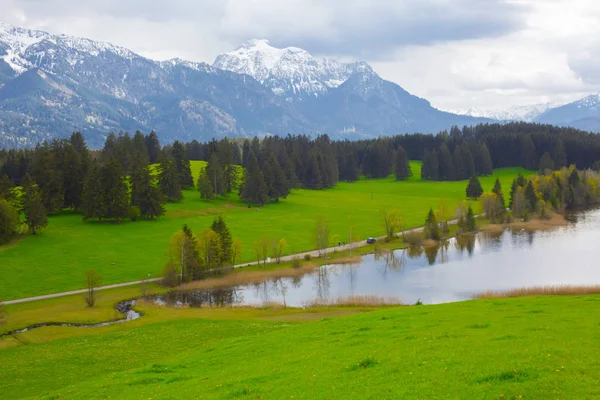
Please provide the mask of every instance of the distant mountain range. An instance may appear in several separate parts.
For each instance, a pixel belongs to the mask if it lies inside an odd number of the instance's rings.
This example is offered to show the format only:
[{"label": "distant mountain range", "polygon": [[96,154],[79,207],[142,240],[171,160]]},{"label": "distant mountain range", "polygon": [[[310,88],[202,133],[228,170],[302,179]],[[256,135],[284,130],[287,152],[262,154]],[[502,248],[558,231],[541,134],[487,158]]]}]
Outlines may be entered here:
[{"label": "distant mountain range", "polygon": [[506,109],[492,110],[483,110],[475,108],[455,111],[457,114],[490,119],[503,122],[510,121],[518,121],[535,122],[563,126],[568,126],[587,131],[594,132],[600,132],[600,94],[594,94],[577,101],[563,105],[555,103],[546,103],[527,106],[517,106]]},{"label": "distant mountain range", "polygon": [[[96,41],[19,28],[0,22],[0,147],[27,147],[44,140],[69,136],[75,129],[83,132],[91,147],[101,147],[110,131],[156,131],[163,142],[177,140],[207,140],[211,138],[298,134],[314,135],[326,133],[335,138],[364,138],[415,132],[434,133],[455,125],[471,125],[497,120],[496,116],[467,112],[463,115],[437,110],[428,101],[412,95],[393,82],[384,80],[365,62],[348,63],[330,59],[315,58],[306,51],[295,47],[277,49],[264,40],[251,40],[232,52],[219,55],[212,65],[176,59],[165,61],[150,60],[124,48]],[[598,125],[597,97],[594,107],[591,101],[570,108],[566,106],[546,110],[534,120],[555,123],[584,123],[591,127]]]}]

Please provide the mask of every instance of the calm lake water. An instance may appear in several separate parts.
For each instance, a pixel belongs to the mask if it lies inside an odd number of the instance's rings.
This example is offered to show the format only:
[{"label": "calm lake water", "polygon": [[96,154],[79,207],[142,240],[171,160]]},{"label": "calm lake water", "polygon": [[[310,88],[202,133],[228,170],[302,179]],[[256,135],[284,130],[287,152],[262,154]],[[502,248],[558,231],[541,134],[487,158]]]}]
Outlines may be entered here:
[{"label": "calm lake water", "polygon": [[494,234],[484,233],[460,239],[449,240],[438,248],[398,250],[385,256],[367,255],[360,264],[324,266],[300,278],[286,278],[267,281],[257,285],[243,286],[206,292],[172,292],[155,300],[170,305],[186,305],[197,307],[215,305],[261,305],[272,302],[299,307],[318,299],[322,300],[355,295],[374,295],[399,298],[404,304],[412,304],[419,300],[429,304],[449,302],[471,299],[473,295],[488,290],[504,290],[534,286],[559,285],[581,285],[600,284],[600,209],[571,215],[572,222],[569,226],[546,232],[506,231]]}]

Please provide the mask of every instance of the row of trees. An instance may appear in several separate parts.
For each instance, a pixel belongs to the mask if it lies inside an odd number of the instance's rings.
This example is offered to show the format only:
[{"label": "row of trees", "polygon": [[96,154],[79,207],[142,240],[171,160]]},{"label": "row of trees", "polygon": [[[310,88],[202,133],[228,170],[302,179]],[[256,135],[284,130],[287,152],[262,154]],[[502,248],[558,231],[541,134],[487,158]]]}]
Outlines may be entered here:
[{"label": "row of trees", "polygon": [[199,279],[209,274],[220,272],[223,268],[234,266],[242,251],[242,242],[238,239],[233,239],[224,219],[220,215],[210,227],[205,229],[196,236],[186,224],[171,237],[169,248],[169,258],[166,268],[165,275],[171,284]]}]

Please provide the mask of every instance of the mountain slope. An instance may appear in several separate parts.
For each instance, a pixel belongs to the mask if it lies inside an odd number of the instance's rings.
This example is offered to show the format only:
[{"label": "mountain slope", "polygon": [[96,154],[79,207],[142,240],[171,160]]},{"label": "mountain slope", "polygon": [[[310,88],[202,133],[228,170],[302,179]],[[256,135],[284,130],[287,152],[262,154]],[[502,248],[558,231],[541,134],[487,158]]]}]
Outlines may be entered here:
[{"label": "mountain slope", "polygon": [[593,94],[582,99],[562,106],[550,109],[540,115],[536,120],[536,122],[572,127],[593,132],[600,132],[600,94]]},{"label": "mountain slope", "polygon": [[0,22],[0,147],[32,146],[39,141],[68,136],[72,131],[81,130],[92,147],[101,147],[107,134],[112,131],[156,130],[163,142],[229,136],[246,137],[273,134],[315,134],[327,133],[333,137],[368,137],[408,132],[434,132],[454,125],[469,125],[487,120],[441,112],[432,107],[427,101],[411,95],[394,83],[383,80],[364,62],[347,63],[334,60],[315,58],[304,50],[296,48],[276,49],[263,40],[252,40],[233,52],[219,55],[213,65],[176,59],[159,62],[142,57],[124,48],[90,40],[18,28]]}]

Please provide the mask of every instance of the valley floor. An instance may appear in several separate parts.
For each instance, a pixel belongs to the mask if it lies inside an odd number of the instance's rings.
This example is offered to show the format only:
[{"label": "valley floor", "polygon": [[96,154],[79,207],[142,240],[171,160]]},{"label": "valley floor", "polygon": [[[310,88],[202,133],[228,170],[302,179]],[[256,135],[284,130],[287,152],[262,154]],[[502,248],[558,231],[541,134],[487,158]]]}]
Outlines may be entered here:
[{"label": "valley floor", "polygon": [[[0,390],[4,399],[35,398],[158,398],[162,399],[213,398],[312,399],[316,398],[497,399],[590,399],[600,397],[600,363],[600,295],[478,300],[441,305],[380,308],[249,309],[167,309],[143,304],[138,307],[145,315],[141,320],[98,329],[47,327],[18,335],[18,341],[11,337],[0,339]],[[21,312],[31,312],[36,304],[19,305]],[[98,306],[98,310],[108,309],[108,301]]]}]

